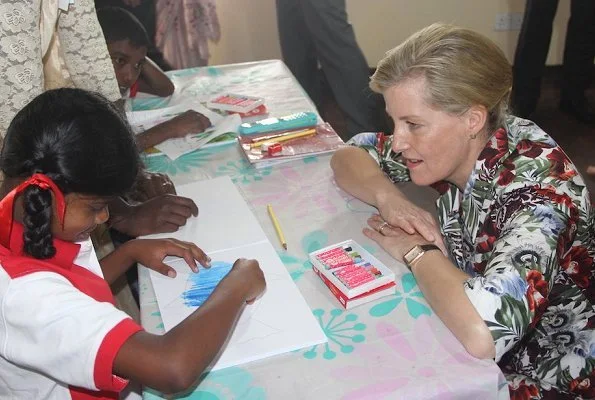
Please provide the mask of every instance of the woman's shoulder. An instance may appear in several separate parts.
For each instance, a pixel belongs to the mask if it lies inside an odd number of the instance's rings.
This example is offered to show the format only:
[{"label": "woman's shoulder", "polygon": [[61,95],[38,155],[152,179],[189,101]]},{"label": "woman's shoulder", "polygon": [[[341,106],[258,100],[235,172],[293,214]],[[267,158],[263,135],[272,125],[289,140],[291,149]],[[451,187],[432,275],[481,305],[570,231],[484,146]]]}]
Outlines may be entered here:
[{"label": "woman's shoulder", "polygon": [[511,116],[508,120],[505,128],[509,151],[501,164],[498,179],[500,191],[508,192],[519,187],[533,187],[554,192],[558,194],[565,194],[576,200],[583,201],[587,191],[586,185],[577,168],[557,142],[535,123],[529,120]]}]

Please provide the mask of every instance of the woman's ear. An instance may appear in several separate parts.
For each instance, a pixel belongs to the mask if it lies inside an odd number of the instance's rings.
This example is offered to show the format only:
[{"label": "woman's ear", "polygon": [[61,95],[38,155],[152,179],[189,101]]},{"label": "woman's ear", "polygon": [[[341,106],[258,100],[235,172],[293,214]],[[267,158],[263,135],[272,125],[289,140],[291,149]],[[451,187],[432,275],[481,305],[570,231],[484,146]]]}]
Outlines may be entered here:
[{"label": "woman's ear", "polygon": [[465,122],[470,138],[474,139],[485,129],[487,121],[488,116],[488,112],[485,106],[481,105],[474,105],[469,108],[465,114]]}]

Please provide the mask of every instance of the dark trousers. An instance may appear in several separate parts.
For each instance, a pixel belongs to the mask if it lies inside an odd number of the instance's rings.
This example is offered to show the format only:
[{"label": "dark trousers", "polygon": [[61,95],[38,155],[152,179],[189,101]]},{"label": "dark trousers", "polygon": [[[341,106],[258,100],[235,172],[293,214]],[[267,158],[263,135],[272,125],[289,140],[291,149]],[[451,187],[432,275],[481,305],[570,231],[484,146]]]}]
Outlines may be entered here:
[{"label": "dark trousers", "polygon": [[[514,59],[513,74],[513,111],[522,116],[527,116],[535,110],[540,94],[541,84],[545,63],[551,40],[553,22],[558,6],[559,0],[527,0],[523,22]],[[571,15],[568,22],[564,53],[561,92],[562,99],[582,98],[591,81],[595,51],[595,0],[571,0]]]},{"label": "dark trousers", "polygon": [[352,25],[348,21],[345,0],[276,0],[278,25],[283,60],[316,105],[320,105],[322,96],[318,68],[319,63],[337,102],[347,119],[347,134],[340,134],[345,140],[362,131],[376,131],[379,105],[381,101],[380,96],[369,90],[369,67],[357,43]]}]

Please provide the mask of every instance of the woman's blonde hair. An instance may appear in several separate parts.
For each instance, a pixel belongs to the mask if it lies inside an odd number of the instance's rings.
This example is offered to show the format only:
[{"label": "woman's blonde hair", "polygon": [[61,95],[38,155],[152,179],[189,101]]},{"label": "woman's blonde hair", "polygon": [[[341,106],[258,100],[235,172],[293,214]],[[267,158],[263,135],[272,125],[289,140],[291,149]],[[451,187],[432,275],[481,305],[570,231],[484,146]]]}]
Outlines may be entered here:
[{"label": "woman's blonde hair", "polygon": [[510,64],[501,49],[489,39],[482,35],[470,30],[451,25],[436,23],[416,32],[397,47],[387,52],[385,56],[379,63],[371,79],[370,87],[377,92],[382,93],[406,79],[422,76],[426,79],[426,101],[433,107],[451,114],[460,115],[474,105],[483,105],[488,111],[487,130],[491,132],[504,125],[512,83],[512,73]]}]

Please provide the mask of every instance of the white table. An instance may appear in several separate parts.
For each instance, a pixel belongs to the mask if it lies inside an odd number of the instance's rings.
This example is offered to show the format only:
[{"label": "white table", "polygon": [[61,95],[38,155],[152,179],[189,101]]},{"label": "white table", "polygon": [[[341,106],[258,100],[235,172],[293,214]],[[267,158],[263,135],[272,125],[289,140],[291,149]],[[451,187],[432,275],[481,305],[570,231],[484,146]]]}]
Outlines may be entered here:
[{"label": "white table", "polygon": [[[257,217],[272,243],[277,246],[279,255],[328,337],[328,343],[259,361],[206,374],[192,392],[180,397],[186,399],[372,399],[389,398],[418,399],[508,399],[508,388],[495,362],[478,360],[470,356],[427,305],[411,273],[363,235],[361,229],[374,209],[339,190],[334,183],[329,165],[330,156],[315,157],[263,169],[254,169],[243,159],[237,144],[223,146],[199,150],[172,161],[161,155],[147,157],[146,162],[149,170],[168,173],[176,185],[226,175],[231,177]],[[170,73],[177,89],[171,99],[136,99],[134,106],[139,109],[179,104],[196,97],[205,100],[218,93],[228,92],[264,96],[272,115],[282,115],[306,109],[313,110],[314,106],[280,60],[190,69]],[[308,252],[347,239],[355,239],[396,272],[398,293],[345,312],[311,269],[307,256]],[[148,332],[164,333],[148,271],[139,270],[142,324]],[[287,252],[281,248],[266,211],[267,203],[272,203],[279,218],[283,223],[288,245]],[[427,205],[431,202],[425,190],[418,189],[412,195]],[[164,398],[150,390],[145,390],[143,396],[146,400]]]}]

